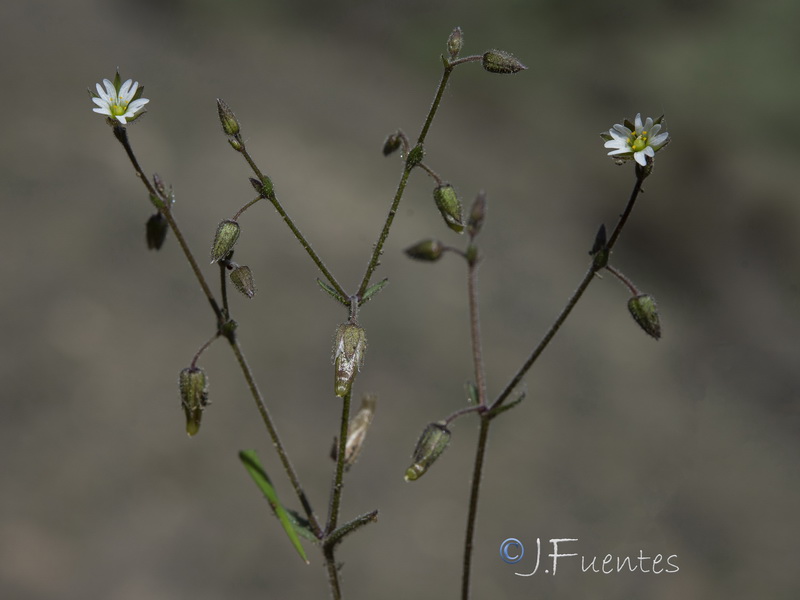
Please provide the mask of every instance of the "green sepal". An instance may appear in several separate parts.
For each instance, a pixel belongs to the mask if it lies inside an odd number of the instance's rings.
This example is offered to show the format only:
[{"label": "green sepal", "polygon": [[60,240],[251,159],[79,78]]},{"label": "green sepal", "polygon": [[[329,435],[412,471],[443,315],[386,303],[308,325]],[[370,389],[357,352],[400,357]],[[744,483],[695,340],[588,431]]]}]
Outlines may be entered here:
[{"label": "green sepal", "polygon": [[158,196],[153,194],[149,194],[149,198],[154,207],[160,211],[165,210],[167,207],[165,202]]},{"label": "green sepal", "polygon": [[296,532],[302,537],[315,543],[319,542],[319,540],[314,533],[310,523],[307,519],[303,517],[296,511],[292,509],[287,509],[287,513]]},{"label": "green sepal", "polygon": [[118,69],[117,68],[112,84],[114,88],[118,93],[121,87],[121,77]]},{"label": "green sepal", "polygon": [[359,303],[359,306],[367,302],[373,296],[378,292],[382,290],[388,282],[388,278],[386,278],[381,281],[369,287],[364,293]]},{"label": "green sepal", "polygon": [[344,298],[332,287],[325,282],[318,278],[317,277],[316,281],[321,288],[333,298],[337,301],[346,306],[348,305],[348,301]]},{"label": "green sepal", "polygon": [[240,451],[239,457],[243,464],[254,481],[264,494],[274,513],[278,518],[293,545],[302,559],[308,564],[310,563],[302,546],[291,518],[278,499],[276,492],[258,459],[255,451],[251,450]]},{"label": "green sepal", "polygon": [[408,168],[412,168],[419,164],[423,160],[424,156],[424,150],[423,145],[419,144],[409,151],[408,156],[406,161]]}]

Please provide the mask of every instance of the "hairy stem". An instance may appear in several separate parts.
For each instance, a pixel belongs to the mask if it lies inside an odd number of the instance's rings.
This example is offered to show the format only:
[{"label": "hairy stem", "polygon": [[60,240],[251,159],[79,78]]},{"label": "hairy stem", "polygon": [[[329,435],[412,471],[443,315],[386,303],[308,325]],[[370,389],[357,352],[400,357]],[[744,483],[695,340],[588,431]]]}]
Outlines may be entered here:
[{"label": "hairy stem", "polygon": [[[478,259],[469,260],[468,279],[468,289],[470,324],[474,372],[478,391],[479,406],[486,407],[486,391],[485,372],[482,354],[482,347],[480,327],[480,316],[478,304],[477,289],[477,281]],[[473,255],[469,251],[467,255]]]},{"label": "hairy stem", "polygon": [[470,497],[465,538],[462,577],[462,600],[468,600],[470,591],[470,581],[471,561],[479,495],[481,483],[481,477],[488,437],[489,428],[491,420],[487,413],[480,413],[480,427],[472,478]]},{"label": "hairy stem", "polygon": [[230,344],[239,364],[249,389],[286,473],[294,489],[295,493],[300,501],[316,536],[321,538],[323,534],[320,526],[294,469],[284,448],[262,395],[256,383],[251,370],[236,338],[229,340]]},{"label": "hairy stem", "polygon": [[334,477],[331,492],[328,519],[324,534],[327,542],[323,544],[323,551],[329,576],[329,582],[332,594],[335,599],[341,598],[341,593],[335,556],[335,549],[336,543],[327,539],[336,530],[341,500],[343,485],[345,450],[348,432],[351,392],[348,392],[343,399],[338,441],[337,458]]},{"label": "hairy stem", "polygon": [[[509,383],[490,407],[495,408],[504,402],[519,383],[553,338],[563,324],[594,278],[596,271],[594,264],[592,264],[558,316],[540,342]],[[640,192],[642,184],[646,175],[645,171],[637,166],[636,171],[636,181],[625,209],[621,215],[613,232],[606,245],[606,249],[610,253],[629,217]]]},{"label": "hairy stem", "polygon": [[334,479],[331,492],[330,506],[327,524],[325,530],[326,536],[335,530],[337,526],[342,493],[346,443],[348,434],[349,417],[351,398],[351,394],[349,391],[343,399],[338,442],[337,457]]},{"label": "hairy stem", "polygon": [[[390,209],[383,227],[380,233],[358,291],[357,296],[360,298],[368,288],[372,275],[379,264],[384,245],[388,236],[401,199],[408,181],[409,175],[414,166],[407,160]],[[444,70],[433,102],[430,108],[417,141],[418,147],[423,144],[441,102],[444,90],[454,67],[455,66],[444,59]]]},{"label": "hairy stem", "polygon": [[[160,211],[166,219],[189,263],[195,276],[211,306],[219,323],[223,320],[222,312],[185,239],[173,216],[169,206]],[[126,128],[116,124],[113,129],[115,137],[123,146],[133,166],[136,175],[143,183],[152,197],[161,198],[161,194],[154,188],[142,170],[129,142]]]},{"label": "hairy stem", "polygon": [[[274,191],[269,194],[266,197],[272,204],[317,267],[330,284],[341,296],[345,298],[349,296],[313,249],[308,241],[295,224],[278,200]],[[265,182],[266,178],[251,157],[242,143],[242,154],[259,180]]]}]

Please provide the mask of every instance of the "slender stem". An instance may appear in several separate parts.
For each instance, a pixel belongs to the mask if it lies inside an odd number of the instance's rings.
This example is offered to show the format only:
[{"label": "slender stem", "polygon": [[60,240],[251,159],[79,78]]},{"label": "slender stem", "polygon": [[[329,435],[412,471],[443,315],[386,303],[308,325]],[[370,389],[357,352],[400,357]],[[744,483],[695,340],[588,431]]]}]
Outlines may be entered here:
[{"label": "slender stem", "polygon": [[334,545],[324,546],[323,551],[326,561],[326,566],[328,573],[329,583],[331,590],[332,596],[334,600],[341,600],[342,597],[338,574],[338,568],[336,564],[334,553]]},{"label": "slender stem", "polygon": [[473,405],[456,411],[450,414],[444,421],[445,426],[448,426],[451,422],[460,417],[471,413],[476,412],[480,413],[485,411],[485,407],[477,405]]},{"label": "slender stem", "polygon": [[348,392],[343,399],[338,442],[337,460],[331,494],[330,506],[327,524],[325,530],[326,536],[335,530],[337,526],[343,486],[343,480],[345,456],[345,451],[348,433],[349,417],[351,398],[351,392]]},{"label": "slender stem", "polygon": [[192,361],[190,364],[190,368],[195,368],[198,360],[202,353],[221,335],[217,332],[199,348]]},{"label": "slender stem", "polygon": [[323,544],[323,553],[325,557],[329,578],[329,582],[334,599],[341,599],[341,592],[338,577],[338,570],[335,559],[335,542],[328,543],[328,537],[336,530],[343,486],[343,480],[346,444],[348,433],[349,416],[351,396],[351,392],[348,392],[343,399],[338,442],[337,458],[333,484],[331,492],[328,519],[324,534],[327,542]]},{"label": "slender stem", "polygon": [[251,370],[244,356],[238,341],[234,339],[229,342],[236,357],[259,412],[271,438],[286,473],[291,482],[295,492],[302,505],[317,538],[324,536],[322,530],[294,469],[284,448],[269,412],[264,402],[263,397],[255,381]]},{"label": "slender stem", "polygon": [[[444,68],[441,80],[435,97],[418,138],[417,145],[424,144],[425,139],[442,99],[444,90],[455,65],[443,57]],[[463,58],[460,62],[466,62]]]},{"label": "slender stem", "polygon": [[[322,530],[292,465],[284,449],[265,403],[255,381],[254,377],[235,336],[226,336],[236,357],[255,402],[286,472],[309,520],[310,525],[317,537],[323,537]],[[167,204],[167,208],[160,210],[167,220],[187,258],[217,318],[219,326],[227,319],[227,315],[223,313],[216,301]],[[114,135],[123,146],[134,167],[136,174],[142,181],[150,194],[158,198],[162,197],[145,176],[131,147],[124,127],[114,126]]]},{"label": "slender stem", "polygon": [[464,554],[462,576],[462,600],[469,599],[471,561],[479,495],[481,482],[481,477],[487,443],[490,421],[490,417],[483,412],[480,416],[480,427],[471,485],[471,489],[467,521],[467,525],[464,548]]},{"label": "slender stem", "polygon": [[[369,285],[372,276],[379,263],[383,248],[389,233],[401,199],[408,181],[410,173],[414,166],[406,162],[394,198],[385,222],[381,231],[359,288],[357,296],[361,297]],[[444,68],[440,82],[433,102],[430,108],[417,141],[418,146],[423,144],[441,102],[444,90],[454,67],[454,65],[443,58]]]},{"label": "slender stem", "polygon": [[388,236],[395,215],[409,178],[411,168],[406,164],[387,217],[374,249],[356,296],[362,297],[370,283],[371,277],[378,265],[383,246]]},{"label": "slender stem", "polygon": [[[308,241],[300,231],[284,209],[273,190],[273,192],[266,196],[283,219],[301,245],[334,289],[343,297],[349,296],[313,249]],[[241,153],[244,157],[259,180],[264,182],[266,178],[254,161],[242,143]]]},{"label": "slender stem", "polygon": [[[474,372],[476,379],[476,384],[478,391],[479,406],[486,407],[486,388],[484,362],[482,356],[482,347],[480,327],[480,319],[477,294],[478,262],[477,258],[468,262],[468,290],[470,323]],[[468,250],[467,255],[473,256]]]},{"label": "slender stem", "polygon": [[[580,283],[555,321],[540,342],[503,391],[491,406],[491,410],[502,404],[511,393],[556,334],[594,278],[596,271],[592,263]],[[606,246],[606,250],[610,253],[630,215],[641,189],[646,173],[636,165],[636,181],[627,204]]]},{"label": "slender stem", "polygon": [[611,273],[621,282],[628,288],[632,295],[636,296],[640,294],[640,292],[633,282],[618,270],[610,265],[606,265],[606,269]]},{"label": "slender stem", "polygon": [[[222,312],[217,303],[186,241],[171,212],[169,205],[161,211],[167,221],[186,257],[197,279],[217,318],[218,322],[223,320]],[[115,137],[123,146],[134,168],[136,176],[141,180],[151,195],[157,198],[161,198],[161,196],[146,177],[141,168],[129,142],[126,128],[116,124],[113,129]]]},{"label": "slender stem", "polygon": [[223,259],[218,262],[220,273],[220,285],[222,304],[222,308],[225,319],[229,318],[230,313],[229,309],[227,291],[226,267],[228,263],[227,261]]},{"label": "slender stem", "polygon": [[246,204],[233,216],[232,220],[236,221],[240,217],[243,212],[262,199],[262,196],[259,195],[254,199],[250,201]]}]

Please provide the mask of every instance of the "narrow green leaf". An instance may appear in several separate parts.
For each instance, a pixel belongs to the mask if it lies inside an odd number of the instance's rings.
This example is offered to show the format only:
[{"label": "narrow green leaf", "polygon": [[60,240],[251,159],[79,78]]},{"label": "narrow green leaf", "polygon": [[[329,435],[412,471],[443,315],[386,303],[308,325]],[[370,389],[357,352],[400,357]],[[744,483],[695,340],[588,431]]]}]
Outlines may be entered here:
[{"label": "narrow green leaf", "polygon": [[309,561],[299,539],[291,518],[278,499],[277,494],[268,477],[260,463],[254,450],[240,451],[239,457],[245,467],[257,485],[265,495],[273,511],[278,518],[296,550],[304,561],[309,565]]},{"label": "narrow green leaf", "polygon": [[342,297],[336,290],[322,280],[317,277],[316,281],[321,288],[323,290],[336,300],[346,306],[348,305],[347,300]]},{"label": "narrow green leaf", "polygon": [[319,543],[319,539],[314,534],[309,521],[305,517],[301,516],[298,512],[292,509],[287,509],[287,512],[296,532],[302,537],[315,543]]},{"label": "narrow green leaf", "polygon": [[369,287],[364,293],[359,304],[362,305],[372,298],[371,297],[384,288],[388,282],[388,278],[386,278],[381,281]]},{"label": "narrow green leaf", "polygon": [[469,404],[479,404],[479,394],[477,386],[472,382],[468,381],[465,385],[468,397]]},{"label": "narrow green leaf", "polygon": [[523,401],[526,395],[526,394],[523,390],[516,399],[508,403],[495,408],[489,412],[489,417],[492,419],[496,417],[500,414],[515,407]]}]

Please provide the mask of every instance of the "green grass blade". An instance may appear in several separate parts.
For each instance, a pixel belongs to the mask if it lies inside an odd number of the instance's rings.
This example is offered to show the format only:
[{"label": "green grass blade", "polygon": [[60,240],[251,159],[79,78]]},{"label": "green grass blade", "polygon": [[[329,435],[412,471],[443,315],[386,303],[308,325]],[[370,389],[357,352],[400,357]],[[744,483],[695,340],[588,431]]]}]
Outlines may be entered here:
[{"label": "green grass blade", "polygon": [[254,450],[240,451],[239,457],[246,469],[267,499],[270,506],[282,525],[293,545],[303,560],[309,565],[309,561],[297,535],[291,519],[286,510],[280,502],[276,492],[271,482],[259,461]]}]

